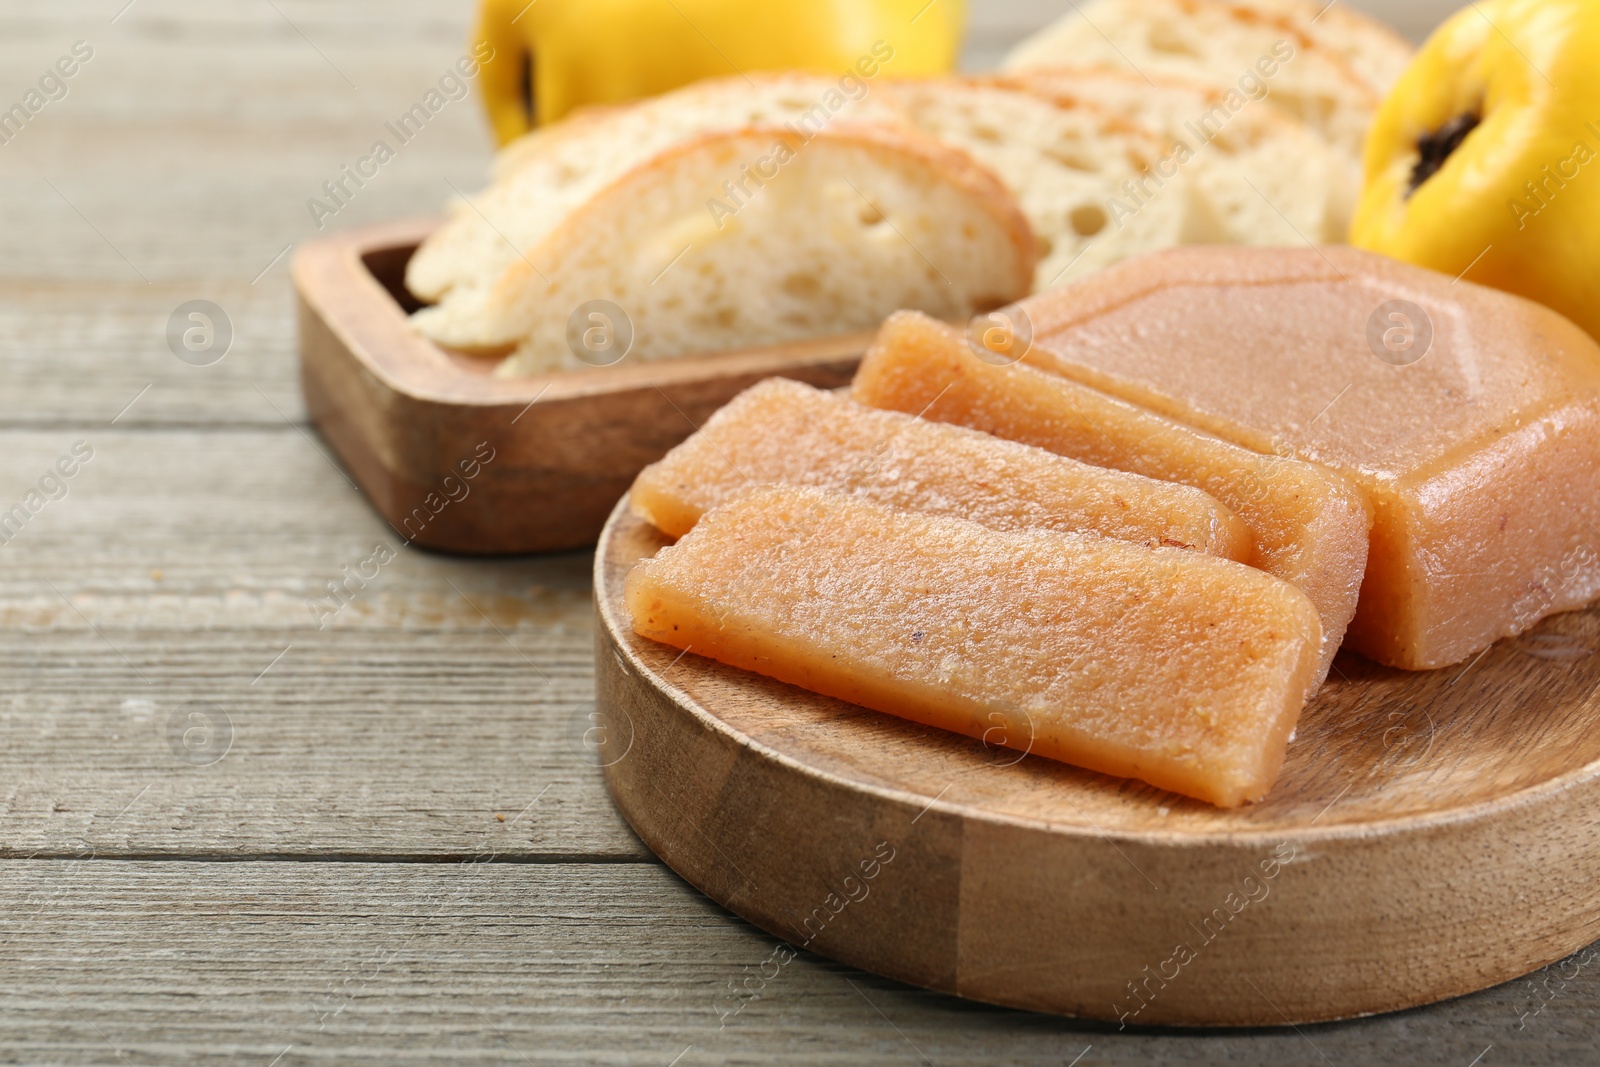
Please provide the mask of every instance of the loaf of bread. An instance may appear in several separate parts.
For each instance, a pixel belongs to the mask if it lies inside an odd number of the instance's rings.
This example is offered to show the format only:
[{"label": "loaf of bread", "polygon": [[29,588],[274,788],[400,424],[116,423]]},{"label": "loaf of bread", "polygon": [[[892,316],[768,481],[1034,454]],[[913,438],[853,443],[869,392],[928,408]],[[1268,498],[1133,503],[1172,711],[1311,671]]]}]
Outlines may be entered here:
[{"label": "loaf of bread", "polygon": [[[1065,103],[1092,105],[1134,121],[1156,132],[1162,140],[1163,169],[1183,171],[1199,201],[1187,232],[1198,237],[1209,224],[1212,240],[1183,242],[1276,245],[1344,241],[1360,184],[1360,170],[1353,159],[1331,147],[1271,101],[1230,100],[1226,92],[1185,78],[1081,67],[1028,70],[1009,80],[1023,88]],[[1148,179],[1126,200],[1131,207],[1164,191],[1166,182]]]},{"label": "loaf of bread", "polygon": [[1344,7],[1303,0],[1089,0],[1016,48],[1003,65],[1010,72],[1056,67],[1096,67],[1150,76],[1178,76],[1240,99],[1271,99],[1351,159],[1360,161],[1366,130],[1384,94],[1409,61],[1411,48],[1391,31]]},{"label": "loaf of bread", "polygon": [[[462,350],[516,349],[498,372],[506,376],[582,368],[587,362],[569,332],[574,311],[601,299],[621,308],[632,336],[630,359],[655,360],[683,354],[724,351],[870,328],[897,307],[915,307],[954,321],[1015,300],[1029,292],[1037,259],[1031,229],[1002,184],[961,153],[919,135],[876,126],[835,124],[810,139],[780,127],[701,135],[634,169],[575,209],[485,288],[458,288],[414,317],[417,328],[440,343]],[[722,191],[747,168],[773,176],[741,199]]]},{"label": "loaf of bread", "polygon": [[1414,53],[1412,45],[1390,28],[1343,3],[1326,0],[1228,0],[1230,7],[1248,17],[1285,26],[1314,43],[1317,48],[1334,52],[1379,96],[1386,95],[1409,64]]},{"label": "loaf of bread", "polygon": [[[991,80],[883,81],[846,96],[834,80],[803,73],[712,80],[637,105],[594,110],[521,139],[498,156],[489,190],[453,207],[449,221],[423,244],[408,266],[407,286],[429,306],[413,320],[423,334],[452,349],[507,358],[498,373],[513,376],[585,365],[567,336],[573,310],[598,299],[622,307],[632,333],[631,358],[645,360],[761,345],[874,326],[888,313],[908,306],[955,321],[1153,249],[1253,236],[1218,226],[1220,209],[1204,202],[1197,172],[1158,176],[1172,145],[1139,122],[1098,107]],[[1038,268],[1018,274],[1036,253]]]},{"label": "loaf of bread", "polygon": [[[1033,287],[1042,290],[1080,278],[1133,255],[1199,240],[1225,239],[1194,223],[1212,214],[1198,200],[1192,174],[1175,167],[1172,180],[1149,179],[1168,148],[1155,133],[1133,121],[1094,106],[1055,101],[1017,86],[991,81],[955,78],[897,83],[887,91],[919,129],[967,153],[1002,180],[1018,200],[1040,242],[1041,259]],[[1142,179],[1149,195],[1141,200],[1134,191]]]},{"label": "loaf of bread", "polygon": [[[705,133],[790,124],[812,132],[836,121],[905,126],[901,112],[872,95],[840,93],[838,80],[803,74],[761,74],[749,78],[716,79],[634,105],[588,109],[516,141],[498,154],[491,173],[492,187],[470,201],[451,204],[448,221],[423,244],[407,266],[406,285],[415,296],[430,303],[441,301],[457,289],[487,289],[525,251],[535,247],[571,214],[612,183],[667,150]],[[736,181],[744,176],[737,169],[726,178]]]},{"label": "loaf of bread", "polygon": [[[496,157],[488,190],[458,203],[407,264],[407,288],[426,305],[412,320],[417,330],[443,347],[502,360],[497,373],[508,376],[746,348],[870,328],[896,309],[916,309],[953,322],[1088,275],[1137,254],[1189,244],[1290,245],[1342,240],[1359,181],[1356,153],[1380,93],[1410,55],[1406,44],[1358,14],[1317,10],[1306,0],[1094,0],[1017,49],[1005,77],[914,81],[790,72],[714,79],[638,103],[592,109],[520,139]],[[611,342],[592,354],[583,340],[597,324]]]}]

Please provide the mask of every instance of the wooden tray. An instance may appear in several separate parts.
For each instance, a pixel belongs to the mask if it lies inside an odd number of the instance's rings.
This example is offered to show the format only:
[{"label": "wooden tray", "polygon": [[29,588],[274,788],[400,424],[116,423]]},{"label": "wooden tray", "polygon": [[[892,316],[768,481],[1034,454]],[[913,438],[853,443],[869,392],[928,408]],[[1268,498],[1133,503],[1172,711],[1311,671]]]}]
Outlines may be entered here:
[{"label": "wooden tray", "polygon": [[[1564,614],[1465,667],[1411,675],[1342,655],[1329,684],[1304,713],[1281,780],[1267,801],[1232,812],[854,707],[635,637],[621,598],[626,572],[666,542],[619,505],[609,521],[596,557],[598,722],[592,734],[614,800],[640,837],[682,876],[717,901],[785,941],[903,981],[993,1003],[1133,1024],[1277,1026],[1394,1010],[1484,989],[1560,959],[1600,936],[1600,655],[1600,612]],[[781,949],[725,1005],[782,982]]]},{"label": "wooden tray", "polygon": [[651,364],[624,361],[617,366],[506,381],[490,376],[495,362],[449,353],[412,331],[405,317],[419,306],[404,290],[403,274],[410,255],[438,221],[412,220],[334,234],[299,248],[291,270],[298,296],[302,385],[311,416],[378,511],[405,539],[426,547],[471,554],[509,554],[567,549],[594,544],[612,504],[644,466],[662,456],[738,392],[777,373],[826,388],[848,384],[871,333]]}]

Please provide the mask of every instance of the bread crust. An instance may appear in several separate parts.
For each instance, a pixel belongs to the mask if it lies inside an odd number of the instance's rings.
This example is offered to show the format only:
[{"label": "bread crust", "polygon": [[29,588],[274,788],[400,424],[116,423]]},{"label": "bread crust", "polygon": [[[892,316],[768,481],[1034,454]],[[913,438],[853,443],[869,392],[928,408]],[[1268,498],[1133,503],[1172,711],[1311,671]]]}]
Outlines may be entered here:
[{"label": "bread crust", "polygon": [[575,110],[557,123],[531,132],[501,148],[491,166],[491,179],[497,182],[514,177],[532,155],[560,148],[594,134],[605,135],[607,126],[621,116],[655,108],[666,110],[685,110],[704,105],[721,96],[747,100],[753,91],[789,87],[809,98],[818,98],[838,86],[839,78],[825,74],[796,71],[757,71],[745,76],[735,75],[706,78],[666,95],[626,103],[589,105]]}]

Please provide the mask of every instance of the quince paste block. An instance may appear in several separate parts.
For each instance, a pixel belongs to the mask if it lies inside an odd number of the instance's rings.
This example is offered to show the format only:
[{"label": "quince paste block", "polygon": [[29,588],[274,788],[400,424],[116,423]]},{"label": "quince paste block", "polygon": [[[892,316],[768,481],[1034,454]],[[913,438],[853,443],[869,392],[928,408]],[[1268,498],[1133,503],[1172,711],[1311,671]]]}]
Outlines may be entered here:
[{"label": "quince paste block", "polygon": [[850,495],[770,484],[713,510],[682,540],[637,566],[626,581],[626,603],[639,635],[868,708],[1113,775],[1131,777],[1225,807],[1262,797],[1274,783],[1317,665],[1321,633],[1316,610],[1298,589],[1254,568],[1201,553],[1041,531],[1006,533],[962,520],[894,509]]},{"label": "quince paste block", "polygon": [[1557,612],[1581,608],[1600,594],[1600,348],[1570,320],[1528,300],[1355,249],[1191,249],[1156,254],[1023,303],[1035,340],[1028,363],[1127,399],[1257,451],[1286,451],[1342,473],[1367,493],[1375,515],[1366,579],[1347,641],[1352,648],[1388,665],[1421,670],[1455,664]]},{"label": "quince paste block", "polygon": [[1228,558],[1245,560],[1254,550],[1252,533],[1233,512],[1201,490],[1089,465],[975,431],[860,405],[843,396],[784,379],[770,379],[745,391],[708,420],[702,429],[638,476],[630,496],[634,512],[674,538],[687,533],[705,512],[756,484],[786,483],[850,492],[893,507],[963,518],[1001,530],[1050,529],[1065,532],[1090,532],[1122,540],[1193,549]]},{"label": "quince paste block", "polygon": [[978,357],[959,331],[919,313],[905,311],[888,319],[864,360],[852,385],[852,397],[866,404],[969,427],[1086,462],[1200,488],[1233,510],[1255,534],[1255,551],[1246,561],[1298,587],[1320,611],[1323,641],[1315,685],[1325,678],[1355,610],[1365,568],[1371,518],[1361,493],[1340,475],[1290,457],[1263,456],[1075,382],[1022,365],[1002,365]]}]

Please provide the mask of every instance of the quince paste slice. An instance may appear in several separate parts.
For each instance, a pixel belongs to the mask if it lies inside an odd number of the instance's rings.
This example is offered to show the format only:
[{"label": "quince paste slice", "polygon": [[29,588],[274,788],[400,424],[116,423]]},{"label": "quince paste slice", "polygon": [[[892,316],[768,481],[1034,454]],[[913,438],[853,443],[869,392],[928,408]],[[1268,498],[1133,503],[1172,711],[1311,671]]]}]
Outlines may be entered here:
[{"label": "quince paste slice", "polygon": [[1340,473],[1363,491],[1375,516],[1365,580],[1347,642],[1354,649],[1388,665],[1421,670],[1455,664],[1557,612],[1581,608],[1600,594],[1600,348],[1567,318],[1525,299],[1356,249],[1189,248],[1157,253],[1022,303],[1034,333],[1028,364],[1131,401],[1261,453],[1287,452]]},{"label": "quince paste slice", "polygon": [[1250,527],[1256,540],[1250,563],[1298,587],[1319,610],[1323,637],[1313,688],[1327,675],[1355,609],[1366,562],[1370,516],[1363,495],[1341,475],[1291,457],[1261,455],[1078,383],[1022,365],[1004,365],[978,356],[958,330],[921,314],[903,311],[887,321],[861,364],[851,394],[862,403],[970,427],[1091,463],[1198,487],[1224,503]]},{"label": "quince paste slice", "polygon": [[641,473],[630,492],[632,510],[670,536],[681,537],[709,510],[754,485],[777,482],[845,491],[894,507],[964,518],[1002,530],[1046,529],[1089,533],[1157,546],[1188,548],[1241,561],[1254,554],[1254,536],[1232,511],[1201,490],[1078,462],[979,432],[857,404],[847,397],[783,379],[770,379],[748,389],[712,416],[698,432]]},{"label": "quince paste slice", "polygon": [[1131,777],[1225,807],[1262,797],[1275,780],[1318,662],[1321,632],[1317,611],[1302,592],[1262,571],[1202,553],[1050,532],[1003,532],[963,520],[895,509],[853,495],[767,484],[711,511],[681,540],[636,566],[626,580],[626,605],[641,636],[873,709],[1113,775]]}]

